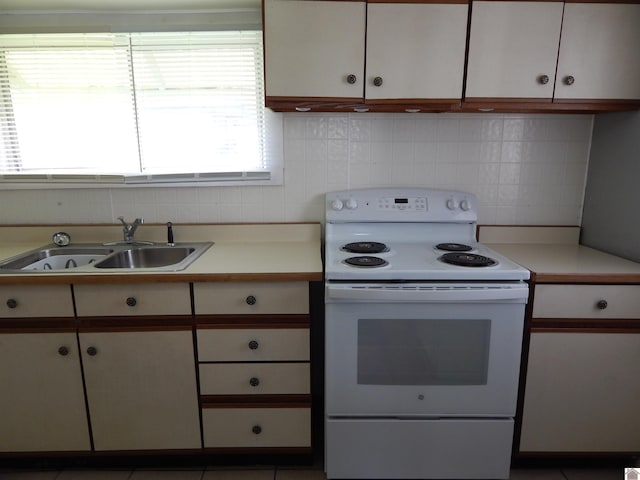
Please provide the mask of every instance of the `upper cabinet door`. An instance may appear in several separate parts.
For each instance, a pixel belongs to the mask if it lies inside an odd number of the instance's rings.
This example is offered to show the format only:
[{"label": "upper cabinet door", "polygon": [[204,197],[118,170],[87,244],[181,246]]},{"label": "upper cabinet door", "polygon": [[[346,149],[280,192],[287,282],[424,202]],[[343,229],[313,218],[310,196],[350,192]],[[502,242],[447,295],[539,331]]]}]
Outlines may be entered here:
[{"label": "upper cabinet door", "polygon": [[368,7],[367,28],[366,79],[365,96],[366,100],[389,99],[461,99],[462,90],[468,9],[468,4],[426,4],[370,3]]},{"label": "upper cabinet door", "polygon": [[640,99],[640,13],[640,4],[594,4],[566,3],[559,55],[555,99]]},{"label": "upper cabinet door", "polygon": [[266,97],[362,98],[364,90],[364,64],[366,4],[361,2],[286,0],[264,0],[265,71]]},{"label": "upper cabinet door", "polygon": [[552,99],[553,91],[558,48],[563,14],[563,2],[498,2],[474,1],[471,24],[467,75],[466,98],[473,98]]}]

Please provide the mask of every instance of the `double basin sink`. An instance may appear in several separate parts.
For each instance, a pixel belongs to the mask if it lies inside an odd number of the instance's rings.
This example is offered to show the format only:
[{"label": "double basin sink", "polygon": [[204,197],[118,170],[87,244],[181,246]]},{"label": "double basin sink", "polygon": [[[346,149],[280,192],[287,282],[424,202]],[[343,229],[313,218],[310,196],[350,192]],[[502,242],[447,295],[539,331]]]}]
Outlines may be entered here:
[{"label": "double basin sink", "polygon": [[71,273],[109,271],[138,270],[149,271],[179,271],[185,269],[211,246],[213,242],[201,243],[177,243],[173,245],[124,243],[112,245],[96,244],[82,244],[60,247],[52,245],[33,250],[0,262],[0,273],[60,273],[65,270]]}]

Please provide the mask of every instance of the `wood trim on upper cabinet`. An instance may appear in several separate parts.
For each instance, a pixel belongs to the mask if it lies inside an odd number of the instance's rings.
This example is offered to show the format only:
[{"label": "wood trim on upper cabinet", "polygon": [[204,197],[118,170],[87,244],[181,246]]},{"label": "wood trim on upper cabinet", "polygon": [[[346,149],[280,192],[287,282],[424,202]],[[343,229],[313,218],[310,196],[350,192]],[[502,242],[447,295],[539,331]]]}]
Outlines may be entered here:
[{"label": "wood trim on upper cabinet", "polygon": [[[467,4],[471,2],[468,0],[367,0],[367,3],[373,4],[377,3],[392,4]],[[558,0],[556,1],[562,1]]]}]

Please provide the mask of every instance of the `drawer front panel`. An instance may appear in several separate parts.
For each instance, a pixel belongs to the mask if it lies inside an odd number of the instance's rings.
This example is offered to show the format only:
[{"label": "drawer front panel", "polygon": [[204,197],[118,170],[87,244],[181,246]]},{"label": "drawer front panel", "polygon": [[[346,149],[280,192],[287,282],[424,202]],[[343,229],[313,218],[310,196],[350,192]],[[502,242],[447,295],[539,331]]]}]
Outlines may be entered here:
[{"label": "drawer front panel", "polygon": [[304,328],[284,329],[206,329],[200,328],[197,332],[198,353],[199,361],[223,362],[228,361],[304,361],[309,360],[309,330]]},{"label": "drawer front panel", "polygon": [[311,443],[310,420],[310,408],[207,408],[202,411],[205,448],[228,447],[310,447]]},{"label": "drawer front panel", "polygon": [[56,317],[74,317],[74,312],[70,287],[67,285],[43,285],[33,286],[24,285],[20,286],[0,286],[0,318]]},{"label": "drawer front panel", "polygon": [[308,314],[309,308],[309,301],[308,284],[304,282],[277,282],[259,283],[194,283],[194,291],[195,313],[199,315],[213,314]]},{"label": "drawer front panel", "polygon": [[640,318],[640,286],[632,285],[537,285],[535,291],[533,318]]},{"label": "drawer front panel", "polygon": [[74,286],[77,310],[78,316],[126,316],[159,315],[191,315],[189,284],[155,283],[153,284],[94,285],[78,285]]},{"label": "drawer front panel", "polygon": [[202,395],[269,394],[306,394],[310,393],[309,363],[277,364],[251,363],[253,364],[200,364],[199,368],[200,374],[200,389]]}]

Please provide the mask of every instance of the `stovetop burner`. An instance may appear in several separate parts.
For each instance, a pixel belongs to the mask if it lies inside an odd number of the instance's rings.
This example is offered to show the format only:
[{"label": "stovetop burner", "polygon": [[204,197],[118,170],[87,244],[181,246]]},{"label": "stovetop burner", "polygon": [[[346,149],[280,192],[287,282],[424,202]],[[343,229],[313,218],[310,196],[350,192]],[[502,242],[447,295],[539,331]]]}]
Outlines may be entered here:
[{"label": "stovetop burner", "polygon": [[447,253],[438,258],[443,262],[459,266],[472,267],[487,267],[497,265],[497,261],[485,256],[460,252],[453,252],[451,253]]},{"label": "stovetop burner", "polygon": [[467,252],[473,250],[473,247],[464,244],[456,243],[441,243],[436,245],[435,249],[451,252]]},{"label": "stovetop burner", "polygon": [[373,254],[386,252],[390,249],[383,243],[377,242],[355,242],[353,243],[349,243],[343,246],[342,249],[347,252],[354,253],[362,253]]},{"label": "stovetop burner", "polygon": [[345,263],[352,266],[369,268],[380,267],[388,265],[387,261],[381,258],[372,256],[359,256],[357,257],[351,257],[344,260]]}]

